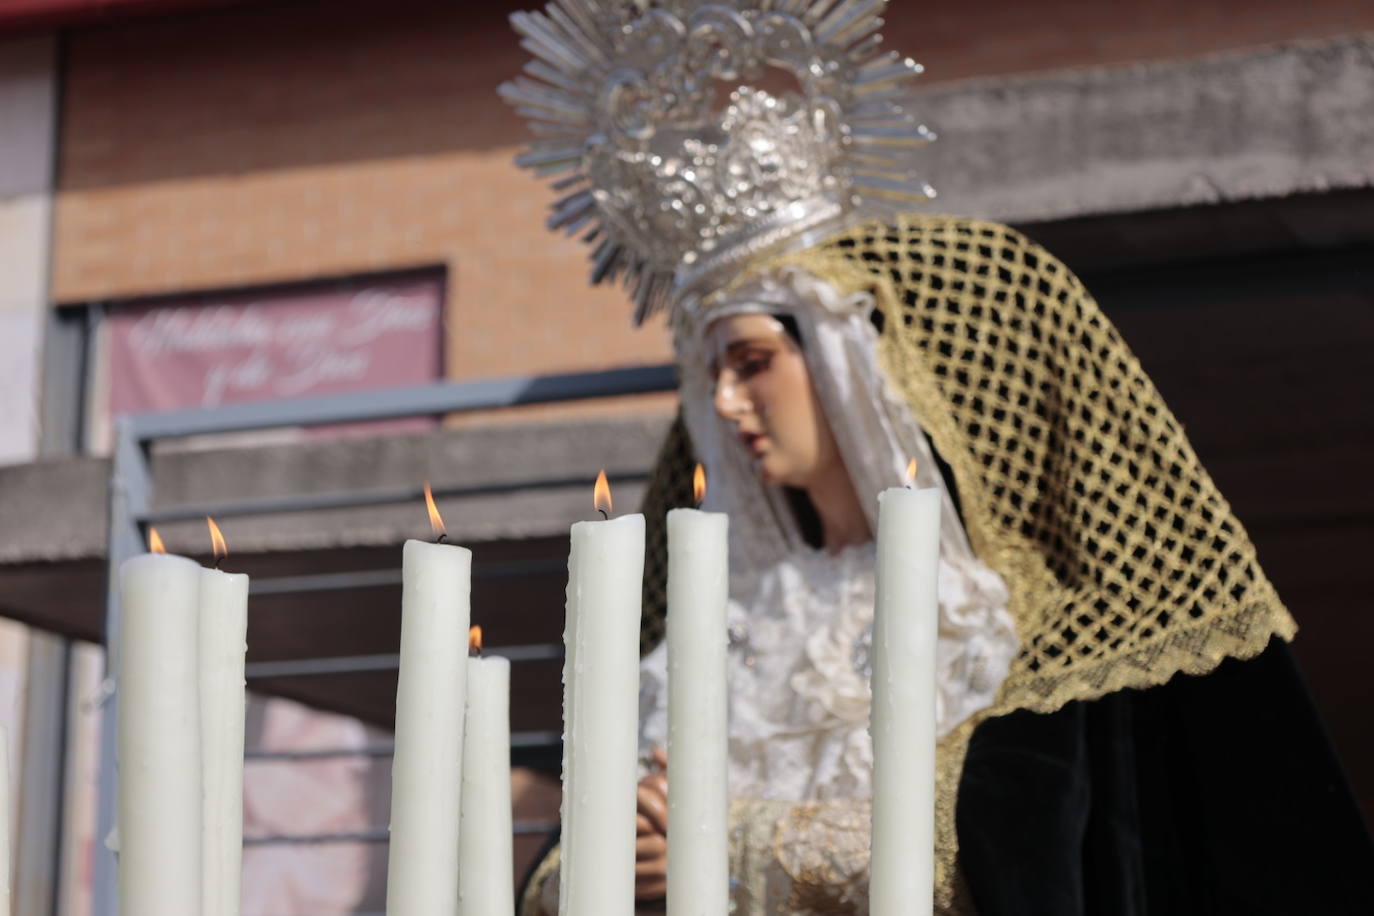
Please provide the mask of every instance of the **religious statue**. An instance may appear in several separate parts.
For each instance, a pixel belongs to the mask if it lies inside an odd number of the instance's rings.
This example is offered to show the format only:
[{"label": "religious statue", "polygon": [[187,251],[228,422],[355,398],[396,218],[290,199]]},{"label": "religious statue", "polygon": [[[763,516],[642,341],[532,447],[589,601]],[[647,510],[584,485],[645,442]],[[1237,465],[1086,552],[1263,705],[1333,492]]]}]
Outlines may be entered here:
[{"label": "religious statue", "polygon": [[[529,119],[535,138],[518,162],[557,181],[550,225],[592,244],[593,282],[623,282],[635,303],[635,321],[667,311],[681,374],[681,413],[662,451],[645,510],[650,528],[640,701],[645,777],[640,789],[638,897],[662,896],[666,663],[662,646],[665,510],[691,503],[691,463],[704,462],[712,483],[705,505],[731,514],[729,766],[733,913],[865,914],[872,761],[868,724],[877,493],[901,482],[914,456],[918,485],[944,489],[939,582],[935,914],[1161,914],[1374,912],[1374,851],[1288,653],[1297,627],[1257,562],[1254,547],[1140,365],[1079,280],[1048,252],[1006,225],[930,212],[931,188],[913,174],[920,147],[934,138],[905,106],[919,64],[880,47],[884,0],[554,0],[545,10],[512,17],[533,60],[501,94]],[[528,882],[523,913],[557,912],[556,848]]]}]

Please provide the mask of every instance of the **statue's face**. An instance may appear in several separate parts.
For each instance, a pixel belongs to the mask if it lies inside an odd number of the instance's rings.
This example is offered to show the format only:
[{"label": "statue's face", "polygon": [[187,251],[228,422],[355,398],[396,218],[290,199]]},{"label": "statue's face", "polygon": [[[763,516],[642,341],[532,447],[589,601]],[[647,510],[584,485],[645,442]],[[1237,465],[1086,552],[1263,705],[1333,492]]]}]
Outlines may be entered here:
[{"label": "statue's face", "polygon": [[722,318],[709,327],[715,382],[714,405],[717,412],[732,424],[764,483],[808,489],[811,482],[840,462],[838,449],[811,380],[800,344],[777,319],[769,315],[755,314]]}]

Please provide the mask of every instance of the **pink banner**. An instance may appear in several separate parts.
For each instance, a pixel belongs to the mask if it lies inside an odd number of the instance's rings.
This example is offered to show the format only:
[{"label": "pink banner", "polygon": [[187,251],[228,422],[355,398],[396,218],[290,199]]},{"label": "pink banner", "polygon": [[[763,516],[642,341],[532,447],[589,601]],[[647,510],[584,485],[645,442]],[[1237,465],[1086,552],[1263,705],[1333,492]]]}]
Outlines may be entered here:
[{"label": "pink banner", "polygon": [[[111,414],[216,406],[255,401],[288,399],[427,383],[441,378],[441,281],[440,277],[327,285],[311,289],[217,295],[118,310],[108,318]],[[404,424],[412,428],[433,423],[422,418]]]}]

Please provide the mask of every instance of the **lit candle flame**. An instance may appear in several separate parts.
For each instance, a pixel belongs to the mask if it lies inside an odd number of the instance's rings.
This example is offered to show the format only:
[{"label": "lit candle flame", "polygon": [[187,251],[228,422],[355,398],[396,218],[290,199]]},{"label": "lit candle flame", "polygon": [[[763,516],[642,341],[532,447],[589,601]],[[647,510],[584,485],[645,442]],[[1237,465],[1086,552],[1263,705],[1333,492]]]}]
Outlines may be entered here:
[{"label": "lit candle flame", "polygon": [[473,625],[470,627],[468,640],[469,644],[469,652],[473,655],[480,655],[482,650],[482,629],[480,625]]},{"label": "lit candle flame", "polygon": [[446,534],[446,529],[433,497],[430,483],[427,481],[424,485],[424,494],[428,513],[433,535],[440,536]]},{"label": "lit candle flame", "polygon": [[906,471],[906,485],[911,486],[915,483],[918,464],[916,458],[913,457],[909,462]]},{"label": "lit candle flame", "polygon": [[217,560],[228,556],[227,544],[219,527],[211,517],[206,516],[206,520],[212,542],[213,555]]},{"label": "lit candle flame", "polygon": [[703,502],[706,492],[706,476],[704,467],[701,463],[697,463],[695,467],[693,478],[693,490],[695,503],[699,505]]},{"label": "lit candle flame", "polygon": [[162,539],[155,527],[150,526],[148,534],[149,551],[152,553],[162,554],[166,554],[166,549]]},{"label": "lit candle flame", "polygon": [[612,510],[612,504],[611,493],[604,469],[602,469],[597,476],[594,487],[594,507],[608,516]]}]

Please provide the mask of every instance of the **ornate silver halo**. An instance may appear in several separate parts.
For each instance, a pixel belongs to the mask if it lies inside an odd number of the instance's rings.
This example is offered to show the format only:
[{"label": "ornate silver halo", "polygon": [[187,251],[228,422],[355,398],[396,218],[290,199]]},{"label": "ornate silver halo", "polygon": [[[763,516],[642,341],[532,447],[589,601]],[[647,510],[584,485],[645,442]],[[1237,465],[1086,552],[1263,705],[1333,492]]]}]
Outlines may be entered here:
[{"label": "ornate silver halo", "polygon": [[[593,243],[592,283],[622,280],[633,293],[636,323],[748,256],[841,215],[869,209],[899,208],[934,197],[934,190],[911,172],[911,152],[934,138],[898,101],[921,66],[893,52],[879,52],[886,0],[731,0],[711,4],[686,0],[552,0],[542,12],[515,13],[510,19],[532,57],[521,75],[498,90],[529,121],[536,138],[515,161],[542,176],[557,176],[549,226]],[[795,85],[783,91],[769,89],[779,78]],[[729,90],[722,106],[717,102],[718,90]]]}]

